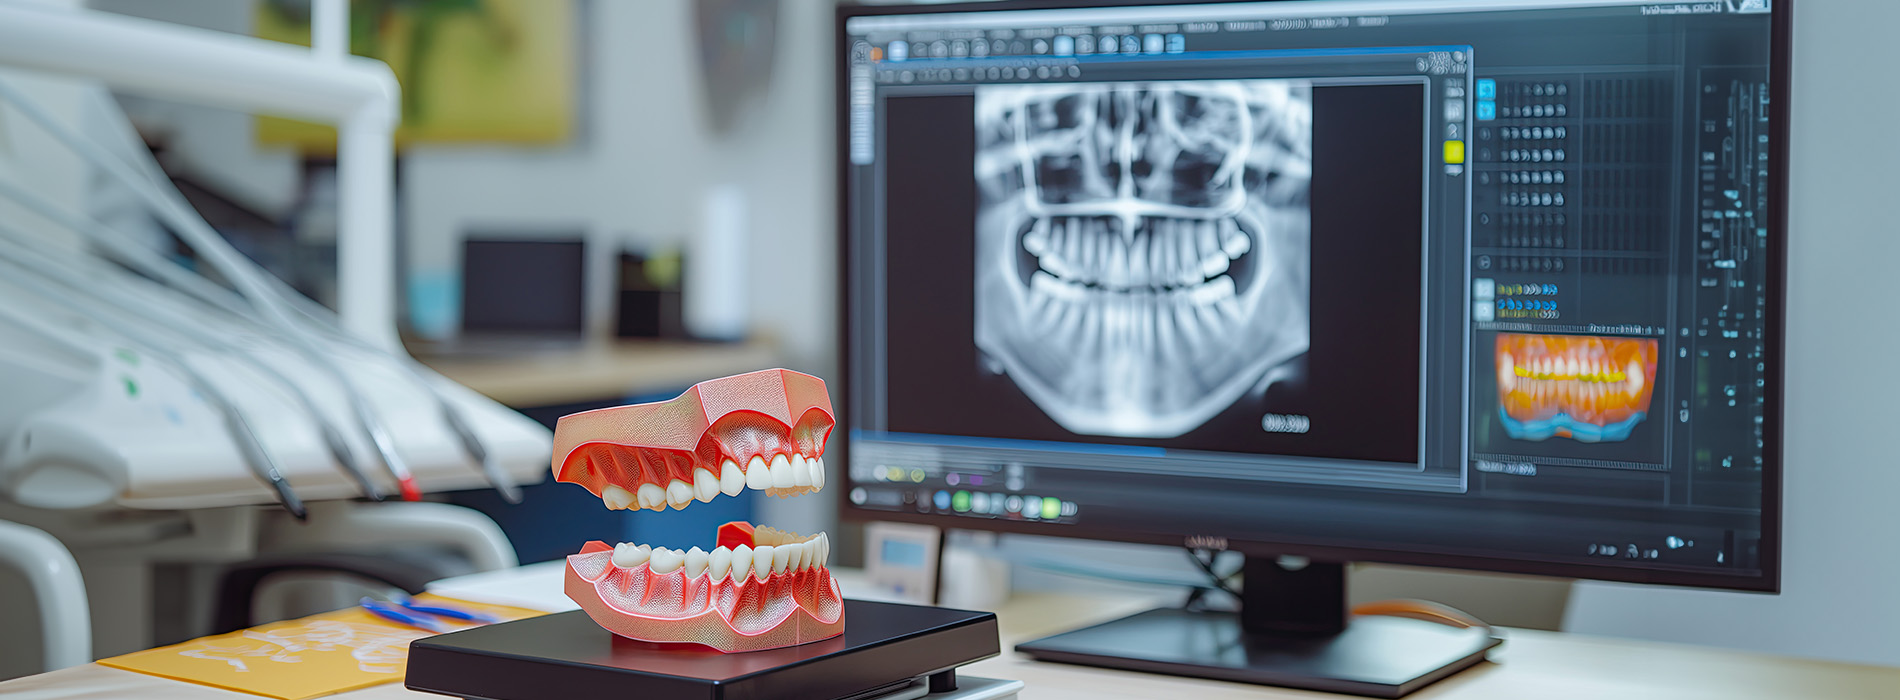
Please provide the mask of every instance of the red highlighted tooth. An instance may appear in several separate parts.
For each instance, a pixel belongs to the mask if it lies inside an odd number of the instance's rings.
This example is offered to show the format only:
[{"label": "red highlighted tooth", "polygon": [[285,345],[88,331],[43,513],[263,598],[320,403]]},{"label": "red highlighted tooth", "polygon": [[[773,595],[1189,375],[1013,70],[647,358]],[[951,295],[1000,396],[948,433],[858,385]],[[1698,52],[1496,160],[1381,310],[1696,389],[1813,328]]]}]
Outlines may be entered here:
[{"label": "red highlighted tooth", "polygon": [[734,548],[741,545],[754,546],[755,540],[755,532],[754,527],[751,523],[743,521],[733,521],[719,526],[716,546]]}]

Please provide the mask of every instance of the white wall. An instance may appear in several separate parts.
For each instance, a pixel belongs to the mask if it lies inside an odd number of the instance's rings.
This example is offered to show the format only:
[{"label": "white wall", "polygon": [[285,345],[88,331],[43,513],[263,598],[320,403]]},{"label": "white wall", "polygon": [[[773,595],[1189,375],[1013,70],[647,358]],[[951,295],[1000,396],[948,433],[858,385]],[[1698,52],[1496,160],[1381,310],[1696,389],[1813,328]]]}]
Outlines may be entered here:
[{"label": "white wall", "polygon": [[[518,227],[521,232],[580,227],[588,236],[590,330],[601,335],[611,334],[613,266],[621,247],[681,247],[701,228],[702,198],[712,186],[740,186],[747,198],[750,250],[730,271],[745,278],[751,324],[779,341],[784,366],[830,377],[836,366],[836,240],[831,3],[811,0],[782,1],[772,82],[727,134],[714,134],[708,126],[691,0],[587,2],[581,65],[580,132],[571,144],[555,147],[417,145],[406,150],[400,175],[400,200],[411,279],[440,280],[458,275],[460,240],[469,229]],[[757,520],[802,533],[829,528],[836,507],[830,499],[759,499]]]},{"label": "white wall", "polygon": [[[173,172],[186,172],[218,190],[220,194],[269,216],[282,216],[295,205],[302,179],[302,158],[289,146],[258,146],[255,137],[255,120],[247,113],[192,104],[125,96],[121,101],[136,121],[164,140],[167,169]],[[88,0],[87,5],[93,9],[226,32],[249,35],[254,27],[254,0],[195,0],[191,2],[155,3],[144,0]]]},{"label": "white wall", "polygon": [[1896,390],[1900,390],[1900,366],[1891,356],[1900,343],[1900,314],[1892,304],[1900,241],[1893,214],[1900,144],[1892,116],[1900,106],[1891,75],[1893,28],[1900,25],[1900,4],[1882,0],[1801,0],[1796,4],[1792,115],[1787,336],[1783,593],[1777,596],[1581,583],[1573,593],[1566,624],[1576,631],[1728,646],[1853,661],[1900,665],[1900,596],[1893,595],[1900,567],[1892,537],[1900,532],[1900,459],[1896,459]]},{"label": "white wall", "polygon": [[834,363],[835,237],[830,2],[782,2],[772,85],[727,135],[712,134],[705,113],[691,1],[665,0],[650,2],[592,2],[584,25],[580,133],[573,143],[558,148],[419,146],[408,149],[402,168],[403,224],[409,238],[410,271],[427,279],[456,273],[462,233],[473,227],[585,228],[595,254],[589,273],[597,277],[589,298],[596,330],[606,330],[613,257],[622,246],[680,246],[700,228],[702,198],[711,186],[735,183],[748,197],[751,255],[731,272],[749,278],[748,299],[755,326],[769,329],[784,345],[789,363],[824,372]]}]

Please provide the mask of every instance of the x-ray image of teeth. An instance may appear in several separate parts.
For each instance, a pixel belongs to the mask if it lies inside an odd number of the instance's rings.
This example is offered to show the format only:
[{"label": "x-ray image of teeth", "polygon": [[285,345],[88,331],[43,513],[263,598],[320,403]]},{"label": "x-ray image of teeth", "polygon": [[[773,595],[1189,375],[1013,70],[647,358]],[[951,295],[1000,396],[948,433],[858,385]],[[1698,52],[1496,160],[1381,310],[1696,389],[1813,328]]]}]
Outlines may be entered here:
[{"label": "x-ray image of teeth", "polygon": [[1264,392],[1309,345],[1311,84],[1297,79],[984,86],[975,95],[977,150],[974,167],[980,194],[976,236],[975,341],[993,371],[1004,373],[1047,415],[1074,433],[1128,437],[1173,438],[1197,428],[1250,392]]}]

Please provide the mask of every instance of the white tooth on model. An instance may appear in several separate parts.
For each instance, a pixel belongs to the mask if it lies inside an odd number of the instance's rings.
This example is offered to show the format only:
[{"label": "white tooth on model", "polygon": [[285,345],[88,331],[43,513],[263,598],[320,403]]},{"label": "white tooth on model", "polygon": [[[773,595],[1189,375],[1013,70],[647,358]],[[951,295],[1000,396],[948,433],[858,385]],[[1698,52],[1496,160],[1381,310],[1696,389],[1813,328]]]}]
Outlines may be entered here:
[{"label": "white tooth on model", "polygon": [[602,498],[608,508],[612,510],[623,510],[635,505],[638,498],[632,493],[617,485],[608,485],[602,491]]},{"label": "white tooth on model", "polygon": [[825,484],[826,475],[823,460],[819,457],[815,457],[808,462],[808,467],[811,472],[811,480],[814,490],[822,490]]},{"label": "white tooth on model", "polygon": [[794,572],[803,570],[808,562],[809,552],[808,546],[804,543],[795,543],[787,547],[791,552],[788,561],[787,569]]},{"label": "white tooth on model", "polygon": [[621,543],[616,545],[611,556],[611,560],[614,565],[621,568],[634,568],[648,561],[650,554],[650,547],[646,545],[634,545],[630,543]]},{"label": "white tooth on model", "polygon": [[773,547],[771,571],[775,574],[786,573],[789,563],[795,552],[794,545]]},{"label": "white tooth on model", "polygon": [[649,567],[652,572],[658,574],[667,574],[679,569],[684,564],[684,553],[662,547],[653,549],[649,561]]},{"label": "white tooth on model", "polygon": [[712,501],[720,492],[720,483],[719,478],[706,468],[702,467],[694,469],[694,479],[693,488],[695,499],[703,503]]},{"label": "white tooth on model", "polygon": [[745,476],[734,461],[728,459],[723,461],[721,468],[721,475],[719,481],[719,490],[727,496],[737,496],[743,489],[745,485]]},{"label": "white tooth on model", "polygon": [[753,574],[758,580],[763,581],[771,575],[773,568],[773,561],[775,557],[775,547],[768,545],[761,545],[753,550]]},{"label": "white tooth on model", "polygon": [[706,571],[709,563],[709,554],[695,546],[685,553],[683,561],[684,574],[688,578],[696,578]]},{"label": "white tooth on model", "polygon": [[649,483],[640,484],[637,492],[638,506],[643,509],[662,509],[666,504],[666,491],[657,484]]},{"label": "white tooth on model", "polygon": [[772,487],[772,476],[769,468],[763,458],[755,455],[747,464],[745,475],[745,486],[754,490],[764,490]]},{"label": "white tooth on model", "polygon": [[708,566],[707,571],[710,581],[715,582],[723,580],[727,575],[733,560],[733,553],[731,549],[726,547],[717,547],[708,557]]},{"label": "white tooth on model", "polygon": [[731,574],[735,583],[743,583],[750,573],[754,562],[754,552],[749,545],[742,544],[731,550]]},{"label": "white tooth on model", "polygon": [[673,479],[667,487],[667,501],[675,510],[682,509],[694,499],[694,488],[683,480]]},{"label": "white tooth on model", "polygon": [[793,480],[793,486],[811,486],[810,468],[803,455],[795,454],[791,458],[790,463]]},{"label": "white tooth on model", "polygon": [[818,553],[817,565],[822,568],[828,567],[828,559],[830,548],[828,534],[824,533],[819,533],[817,542],[819,546]]},{"label": "white tooth on model", "polygon": [[771,486],[775,488],[789,488],[795,485],[790,463],[785,455],[779,454],[774,457],[770,466],[770,473],[772,481]]}]

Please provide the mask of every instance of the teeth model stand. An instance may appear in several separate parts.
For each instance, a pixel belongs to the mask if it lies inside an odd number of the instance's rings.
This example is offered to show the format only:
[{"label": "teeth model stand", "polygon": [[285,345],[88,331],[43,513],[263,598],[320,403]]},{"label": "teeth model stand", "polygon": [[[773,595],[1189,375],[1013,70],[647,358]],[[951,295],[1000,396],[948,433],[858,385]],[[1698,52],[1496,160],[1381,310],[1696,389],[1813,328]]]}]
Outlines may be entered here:
[{"label": "teeth model stand", "polygon": [[[565,592],[582,610],[476,628],[413,643],[405,684],[413,690],[480,698],[568,698],[596,693],[649,694],[653,697],[862,697],[1007,698],[1022,684],[969,678],[959,692],[954,668],[1000,653],[994,614],[845,600],[827,566],[831,542],[826,534],[804,536],[742,522],[722,525],[710,550],[694,547],[683,551],[641,544],[589,542],[566,561]],[[817,492],[826,484],[824,452],[835,421],[823,379],[787,370],[767,370],[702,382],[670,401],[589,411],[562,417],[554,434],[552,469],[556,480],[584,486],[610,509],[676,510],[750,489],[781,497]],[[844,627],[846,614],[859,618],[850,631]]]}]

